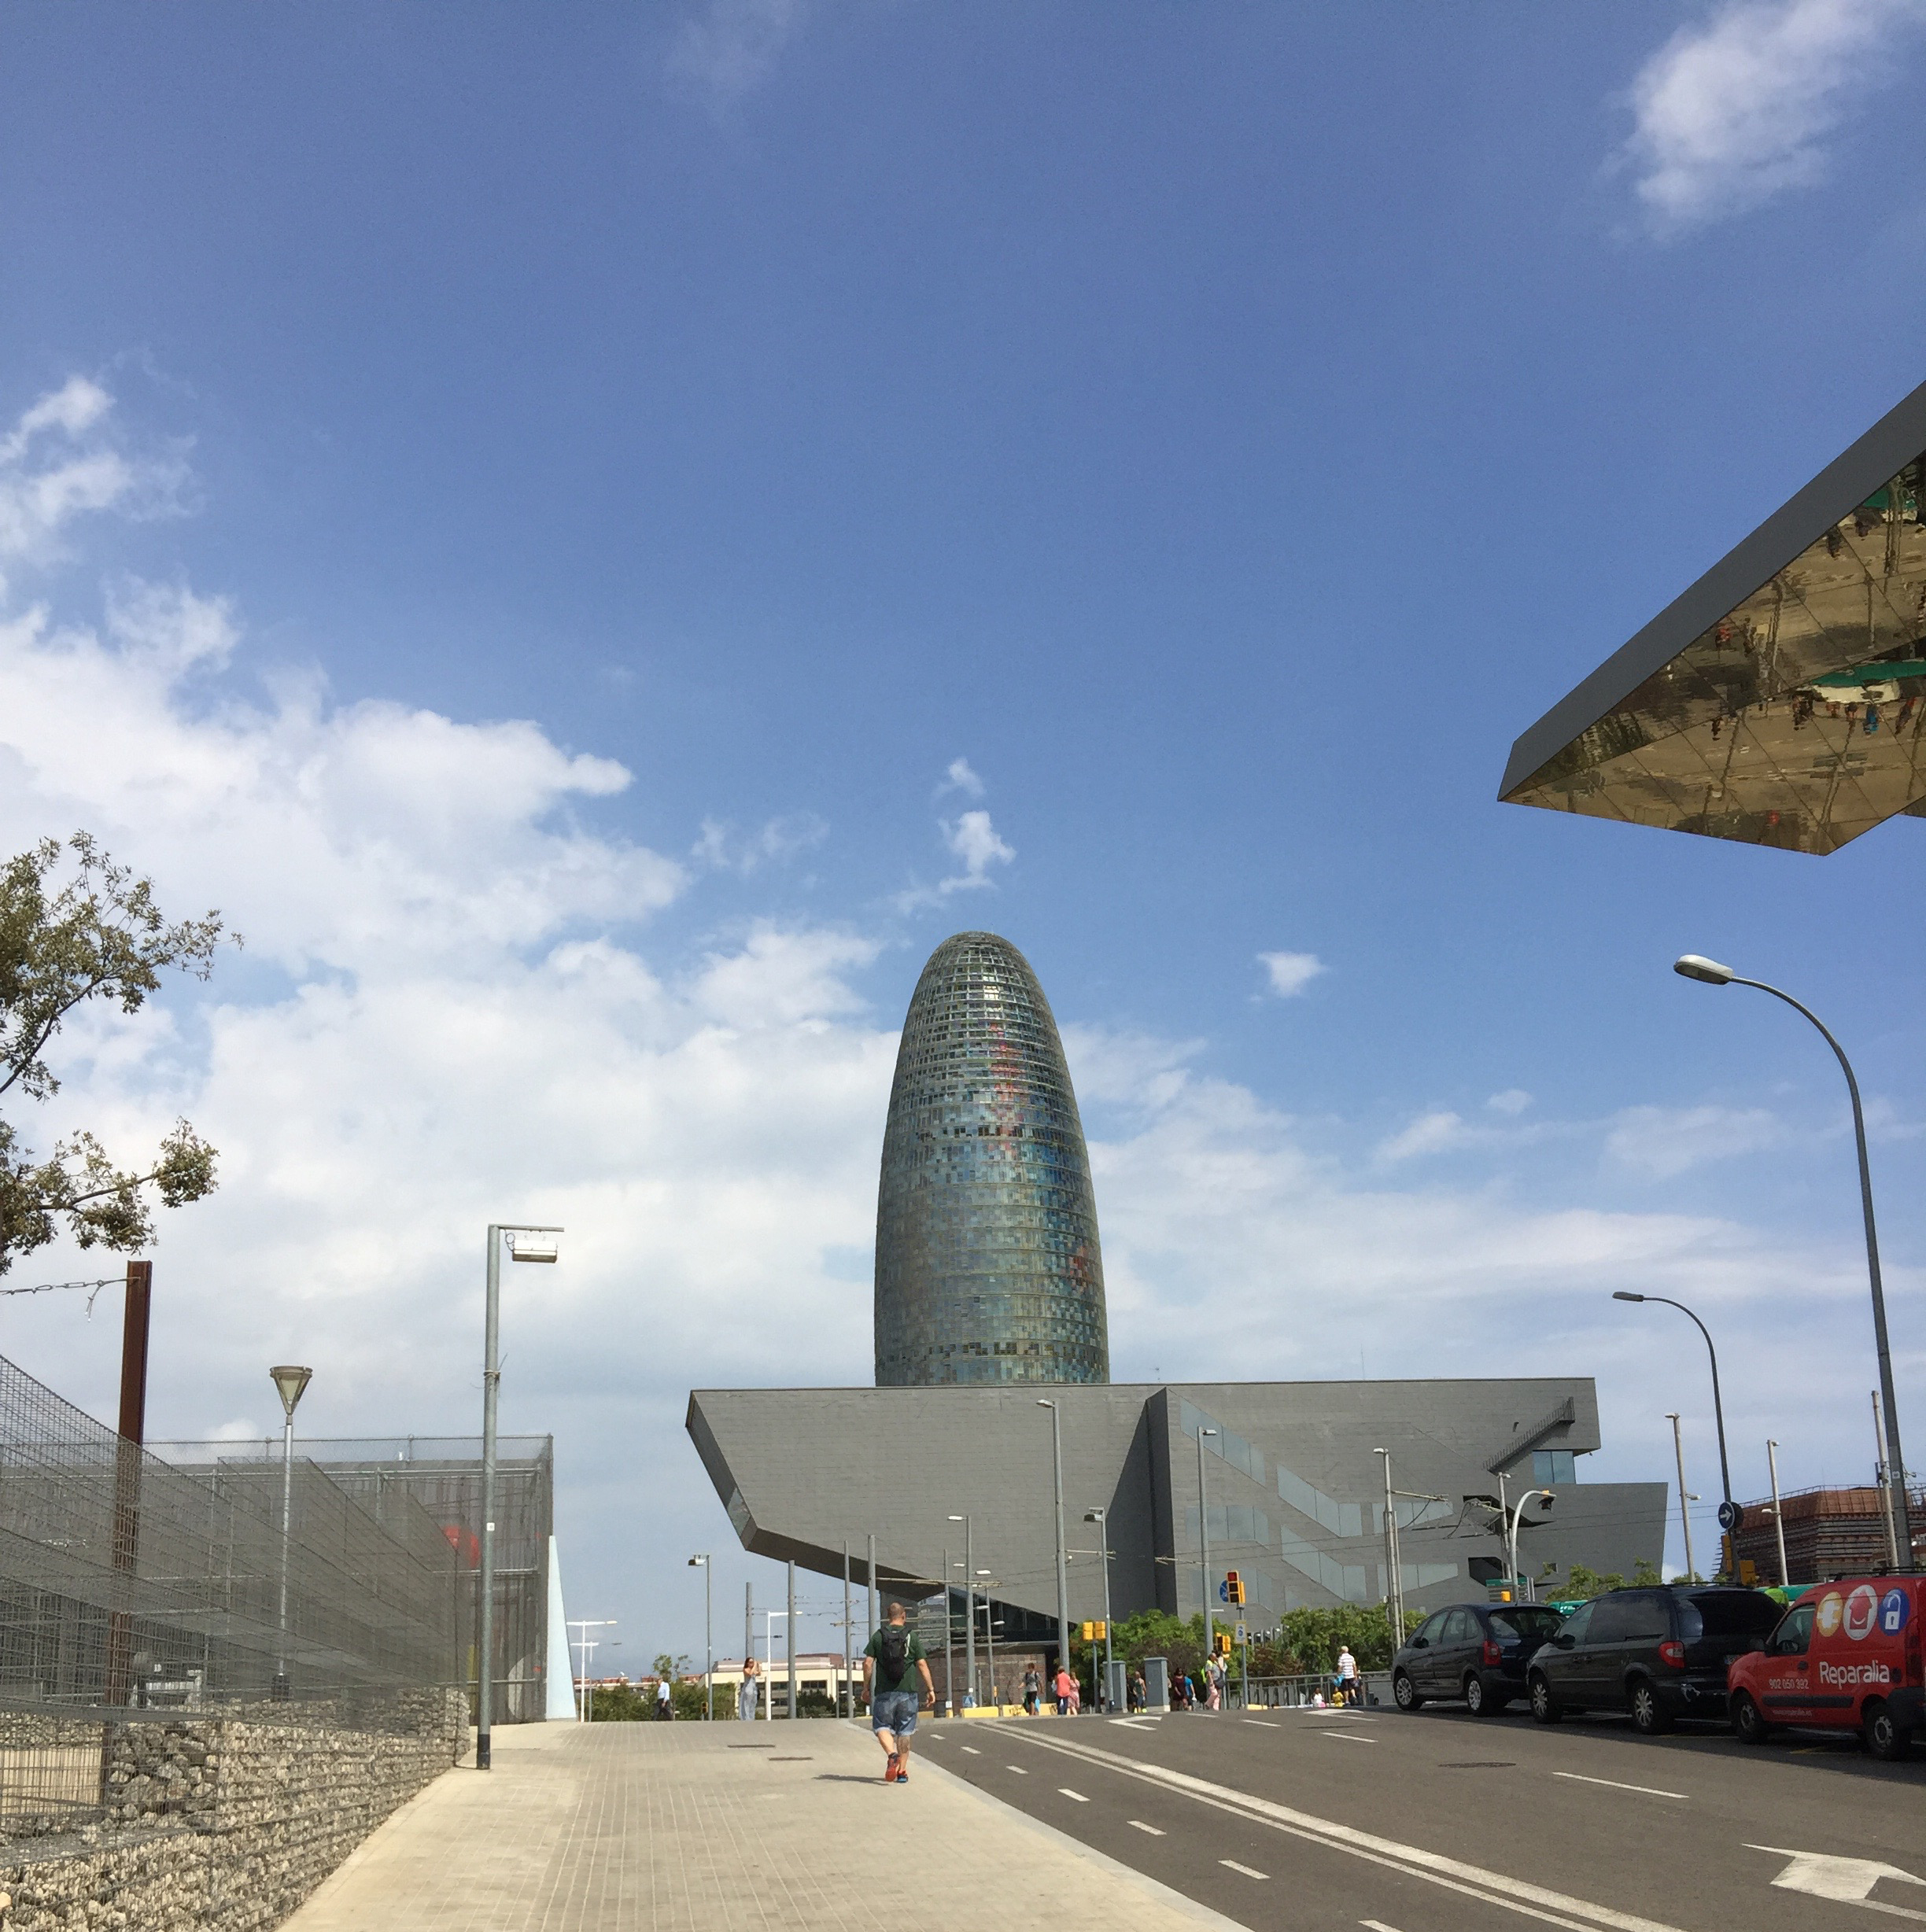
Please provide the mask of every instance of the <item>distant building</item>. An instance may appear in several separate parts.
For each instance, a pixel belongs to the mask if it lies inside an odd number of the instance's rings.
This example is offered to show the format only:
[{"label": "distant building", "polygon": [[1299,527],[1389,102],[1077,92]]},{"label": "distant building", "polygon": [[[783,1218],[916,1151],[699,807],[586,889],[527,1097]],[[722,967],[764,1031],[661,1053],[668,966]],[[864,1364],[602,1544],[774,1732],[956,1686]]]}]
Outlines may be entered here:
[{"label": "distant building", "polygon": [[[1781,1495],[1787,1565],[1790,1582],[1797,1585],[1884,1572],[1891,1561],[1884,1492],[1876,1486],[1839,1488],[1814,1488]],[[1753,1564],[1760,1583],[1780,1582],[1778,1547],[1769,1497],[1743,1505],[1744,1521],[1734,1540],[1736,1560]],[[1910,1499],[1914,1524],[1926,1526],[1926,1490],[1920,1490]],[[1915,1533],[1916,1565],[1926,1558],[1926,1533]]]},{"label": "distant building", "polygon": [[1016,948],[992,933],[962,932],[943,942],[924,967],[908,1008],[891,1090],[882,1155],[875,1267],[875,1374],[878,1387],[1011,1383],[1102,1383],[1109,1379],[1107,1325],[1096,1210],[1080,1118],[1057,1027],[1036,975]]}]

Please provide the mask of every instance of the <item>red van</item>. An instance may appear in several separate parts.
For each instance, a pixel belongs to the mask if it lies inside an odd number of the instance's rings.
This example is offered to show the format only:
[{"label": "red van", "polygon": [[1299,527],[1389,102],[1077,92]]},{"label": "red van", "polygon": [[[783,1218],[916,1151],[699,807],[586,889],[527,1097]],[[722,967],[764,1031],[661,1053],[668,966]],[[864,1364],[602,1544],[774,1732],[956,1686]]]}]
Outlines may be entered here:
[{"label": "red van", "polygon": [[1764,1742],[1775,1727],[1861,1731],[1872,1753],[1882,1759],[1901,1759],[1926,1724],[1926,1663],[1922,1626],[1926,1624],[1926,1576],[1891,1576],[1839,1580],[1809,1588],[1788,1609],[1760,1651],[1740,1656],[1728,1668],[1728,1710],[1734,1729],[1746,1742]]}]

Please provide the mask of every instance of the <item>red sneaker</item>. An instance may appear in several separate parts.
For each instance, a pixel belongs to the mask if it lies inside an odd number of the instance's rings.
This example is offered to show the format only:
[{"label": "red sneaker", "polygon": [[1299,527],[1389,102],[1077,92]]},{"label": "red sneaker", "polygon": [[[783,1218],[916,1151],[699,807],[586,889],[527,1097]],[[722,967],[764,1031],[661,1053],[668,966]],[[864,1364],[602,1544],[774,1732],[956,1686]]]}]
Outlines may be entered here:
[{"label": "red sneaker", "polygon": [[894,1753],[888,1756],[883,1780],[887,1783],[896,1781],[900,1775],[899,1760]]}]

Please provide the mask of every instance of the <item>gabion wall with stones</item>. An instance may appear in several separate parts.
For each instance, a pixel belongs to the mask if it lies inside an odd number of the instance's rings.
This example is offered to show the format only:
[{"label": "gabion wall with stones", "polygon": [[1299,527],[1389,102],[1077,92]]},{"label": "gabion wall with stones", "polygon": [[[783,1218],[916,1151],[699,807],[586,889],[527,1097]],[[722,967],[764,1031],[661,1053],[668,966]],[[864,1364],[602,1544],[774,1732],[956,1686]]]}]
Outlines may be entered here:
[{"label": "gabion wall with stones", "polygon": [[379,1731],[348,1730],[318,1711],[264,1706],[251,1715],[106,1723],[0,1712],[0,1889],[9,1902],[1,1920],[8,1932],[70,1932],[73,1927],[127,1928],[131,1932],[251,1932],[280,1924],[386,1816],[470,1753],[466,1696],[452,1690],[415,1699]]}]

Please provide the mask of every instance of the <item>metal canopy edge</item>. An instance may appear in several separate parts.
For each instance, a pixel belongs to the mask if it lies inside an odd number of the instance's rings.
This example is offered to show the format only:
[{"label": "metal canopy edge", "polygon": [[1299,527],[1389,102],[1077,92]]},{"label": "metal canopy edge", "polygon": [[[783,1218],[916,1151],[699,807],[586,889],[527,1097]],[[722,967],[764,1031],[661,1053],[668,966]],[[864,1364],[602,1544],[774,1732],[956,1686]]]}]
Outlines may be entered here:
[{"label": "metal canopy edge", "polygon": [[1687,647],[1926,449],[1926,382],[1923,382],[1515,740],[1498,795],[1503,802],[1567,744],[1620,705]]}]

